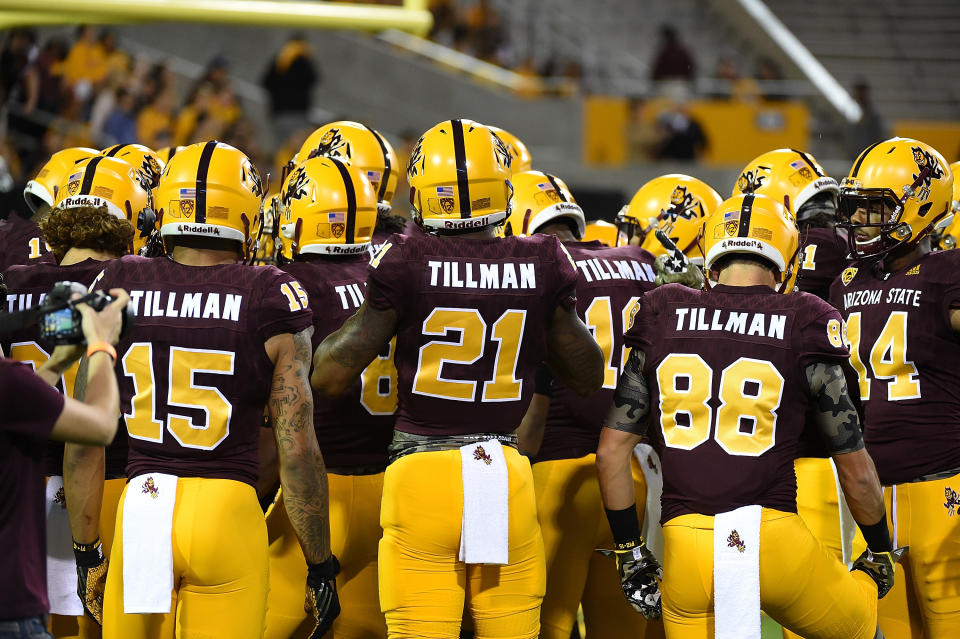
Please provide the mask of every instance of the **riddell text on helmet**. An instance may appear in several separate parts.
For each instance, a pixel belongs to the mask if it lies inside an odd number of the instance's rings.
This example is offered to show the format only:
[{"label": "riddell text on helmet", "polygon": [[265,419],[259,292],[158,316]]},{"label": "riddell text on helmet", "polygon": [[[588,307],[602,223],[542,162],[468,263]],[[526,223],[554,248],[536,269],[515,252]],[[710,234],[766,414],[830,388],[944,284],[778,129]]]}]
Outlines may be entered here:
[{"label": "riddell text on helmet", "polygon": [[219,228],[202,225],[178,224],[177,227],[178,232],[183,232],[195,234],[199,234],[220,235],[220,230]]},{"label": "riddell text on helmet", "polygon": [[444,228],[451,229],[456,229],[477,228],[485,226],[489,223],[483,218],[479,219],[448,220],[444,224]]}]

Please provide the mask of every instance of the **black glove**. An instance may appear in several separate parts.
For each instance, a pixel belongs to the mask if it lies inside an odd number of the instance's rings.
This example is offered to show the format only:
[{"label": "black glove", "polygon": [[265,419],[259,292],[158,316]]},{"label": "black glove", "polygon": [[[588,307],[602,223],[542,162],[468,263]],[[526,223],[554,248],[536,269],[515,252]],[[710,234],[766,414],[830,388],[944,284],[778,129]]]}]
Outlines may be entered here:
[{"label": "black glove", "polygon": [[623,591],[631,606],[649,620],[659,619],[661,615],[661,595],[658,582],[662,575],[662,568],[642,539],[637,542],[620,544],[616,550],[597,549],[602,554],[615,559]]},{"label": "black glove", "polygon": [[306,591],[305,611],[309,614],[315,623],[315,627],[309,636],[312,639],[320,639],[329,631],[341,610],[336,588],[335,576],[340,572],[340,564],[336,557],[331,555],[329,559],[319,564],[309,564]]},{"label": "black glove", "polygon": [[854,562],[851,570],[859,570],[866,573],[878,584],[878,599],[882,599],[894,586],[895,564],[909,547],[908,546],[895,549],[888,552],[872,552],[868,547]]},{"label": "black glove", "polygon": [[78,595],[83,604],[86,615],[93,619],[97,624],[102,625],[103,603],[108,563],[102,552],[102,544],[98,536],[92,543],[83,544],[73,541],[73,546],[78,574],[77,591]]}]

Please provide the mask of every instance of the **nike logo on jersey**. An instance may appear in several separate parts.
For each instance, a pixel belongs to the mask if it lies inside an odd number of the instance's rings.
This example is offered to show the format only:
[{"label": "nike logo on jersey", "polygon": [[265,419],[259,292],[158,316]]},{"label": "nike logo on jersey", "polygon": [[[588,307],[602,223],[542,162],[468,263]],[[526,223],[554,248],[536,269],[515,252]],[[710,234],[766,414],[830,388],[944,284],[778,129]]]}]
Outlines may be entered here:
[{"label": "nike logo on jersey", "polygon": [[708,320],[706,308],[676,308],[675,312],[677,317],[676,331],[716,331],[732,333],[741,335],[765,337],[780,340],[784,338],[786,322],[786,316],[781,314],[770,315],[763,313],[738,312],[715,309]]},{"label": "nike logo on jersey", "polygon": [[590,259],[576,261],[576,265],[588,283],[595,281],[621,279],[635,280],[653,282],[656,274],[650,264],[638,262],[634,260],[610,260],[599,258]]},{"label": "nike logo on jersey", "polygon": [[891,288],[884,297],[882,290],[864,290],[845,293],[843,297],[845,310],[857,306],[873,305],[882,303],[889,304],[900,304],[909,306],[920,307],[919,301],[922,291],[914,289]]},{"label": "nike logo on jersey", "polygon": [[429,286],[449,288],[493,289],[536,289],[536,271],[534,263],[483,263],[428,260],[427,265],[429,272]]},{"label": "nike logo on jersey", "polygon": [[173,318],[220,319],[238,322],[244,296],[237,294],[201,293],[184,293],[153,291],[131,290],[128,308],[139,317],[162,317]]}]

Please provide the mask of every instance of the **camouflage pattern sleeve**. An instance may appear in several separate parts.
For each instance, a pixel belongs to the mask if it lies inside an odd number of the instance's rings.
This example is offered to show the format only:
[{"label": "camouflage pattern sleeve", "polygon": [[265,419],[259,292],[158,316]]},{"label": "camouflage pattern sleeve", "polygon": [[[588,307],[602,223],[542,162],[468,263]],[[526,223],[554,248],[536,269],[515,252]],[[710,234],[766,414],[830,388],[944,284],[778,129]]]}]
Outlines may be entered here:
[{"label": "camouflage pattern sleeve", "polygon": [[368,286],[366,302],[375,310],[402,309],[405,303],[405,298],[408,294],[406,285],[410,276],[403,268],[403,253],[404,245],[402,236],[395,234],[382,244],[371,259],[368,272]]},{"label": "camouflage pattern sleeve", "polygon": [[650,392],[644,372],[645,356],[643,351],[638,348],[633,348],[623,371],[619,378],[611,407],[604,423],[605,427],[623,431],[642,436],[646,433],[650,406]]},{"label": "camouflage pattern sleeve", "polygon": [[310,308],[306,291],[296,279],[274,267],[257,267],[271,270],[271,275],[261,278],[263,284],[256,293],[257,297],[252,305],[257,314],[252,318],[260,336],[265,341],[276,334],[287,333],[294,334],[312,326],[312,312]]},{"label": "camouflage pattern sleeve", "polygon": [[864,447],[859,418],[856,408],[848,392],[844,371],[840,364],[817,362],[806,366],[806,376],[812,400],[812,413],[820,432],[828,453],[834,455],[854,452]]}]

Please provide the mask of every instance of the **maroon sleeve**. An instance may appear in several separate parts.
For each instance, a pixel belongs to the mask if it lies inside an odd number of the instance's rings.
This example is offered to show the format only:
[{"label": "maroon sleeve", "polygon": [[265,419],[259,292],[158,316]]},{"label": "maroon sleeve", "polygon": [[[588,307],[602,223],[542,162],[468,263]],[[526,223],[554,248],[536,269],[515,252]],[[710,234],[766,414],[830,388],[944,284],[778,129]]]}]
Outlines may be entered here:
[{"label": "maroon sleeve", "polygon": [[658,325],[657,318],[658,314],[656,302],[659,298],[658,288],[643,294],[631,310],[631,315],[625,328],[624,345],[631,348],[638,348],[646,353],[650,353],[651,337]]},{"label": "maroon sleeve", "polygon": [[404,244],[402,236],[394,234],[388,241],[383,244],[371,260],[368,273],[367,302],[371,307],[377,310],[387,310],[391,308],[398,310],[404,307],[408,293],[407,286],[409,275],[404,275],[403,263],[404,259]]},{"label": "maroon sleeve", "polygon": [[553,306],[561,306],[566,309],[576,308],[576,292],[577,270],[573,259],[561,242],[552,237],[550,238],[554,240],[552,249],[554,253],[555,269],[555,278],[551,283],[553,287]]},{"label": "maroon sleeve", "polygon": [[273,267],[263,267],[270,269],[271,273],[260,279],[263,283],[260,289],[253,319],[259,335],[264,341],[275,335],[283,333],[297,333],[311,326],[313,315],[308,303],[308,297],[305,290],[299,282],[290,275]]},{"label": "maroon sleeve", "polygon": [[64,396],[45,382],[33,372],[30,366],[5,359],[0,359],[0,405],[4,406],[4,414],[0,424],[0,429],[40,439],[47,439],[63,409],[64,403]]},{"label": "maroon sleeve", "polygon": [[797,334],[796,344],[800,355],[800,362],[801,370],[805,370],[806,366],[814,362],[834,362],[843,364],[849,360],[849,351],[844,342],[845,325],[838,311],[830,307],[825,303],[817,299],[819,307],[811,320],[806,323]]}]

